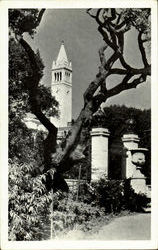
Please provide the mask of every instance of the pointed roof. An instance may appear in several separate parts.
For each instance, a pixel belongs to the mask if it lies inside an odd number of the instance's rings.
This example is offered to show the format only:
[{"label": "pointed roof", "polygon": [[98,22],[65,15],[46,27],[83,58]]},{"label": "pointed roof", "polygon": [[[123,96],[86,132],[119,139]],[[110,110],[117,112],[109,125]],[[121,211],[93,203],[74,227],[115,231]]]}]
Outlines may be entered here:
[{"label": "pointed roof", "polygon": [[65,67],[72,71],[72,66],[71,62],[69,62],[65,48],[64,43],[64,41],[62,41],[58,55],[56,61],[53,61],[52,68],[52,70],[56,70],[56,69]]},{"label": "pointed roof", "polygon": [[56,62],[58,63],[65,62],[65,61],[68,62],[68,60],[65,48],[64,43],[64,41],[62,41],[61,45],[57,58]]}]

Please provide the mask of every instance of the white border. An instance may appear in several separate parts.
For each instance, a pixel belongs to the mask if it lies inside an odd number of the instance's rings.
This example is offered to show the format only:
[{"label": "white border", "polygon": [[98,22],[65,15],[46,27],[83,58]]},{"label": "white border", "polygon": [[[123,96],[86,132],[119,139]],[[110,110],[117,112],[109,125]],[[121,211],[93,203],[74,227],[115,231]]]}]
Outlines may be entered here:
[{"label": "white border", "polygon": [[157,1],[155,0],[112,0],[114,1],[108,0],[97,0],[99,1],[91,0],[50,0],[42,1],[38,0],[36,1],[30,0],[26,0],[20,1],[22,0],[17,1],[11,0],[4,0],[0,2],[2,6],[8,8],[91,8],[89,7],[96,8],[100,7],[115,8],[131,8],[129,7],[138,8],[142,8],[140,7],[146,8],[155,7],[155,9],[157,5]]},{"label": "white border", "polygon": [[[0,125],[0,153],[1,173],[0,177],[1,189],[1,249],[45,249],[157,249],[158,247],[158,193],[158,172],[156,168],[158,168],[158,121],[157,117],[158,113],[158,84],[157,71],[158,67],[157,58],[157,0],[92,0],[73,0],[32,1],[30,0],[26,1],[22,1],[0,1],[0,34],[3,34],[3,38],[0,39],[0,83]],[[36,242],[38,241],[28,242],[8,242],[7,231],[8,227],[7,223],[8,219],[7,215],[8,209],[7,197],[8,183],[8,173],[7,169],[8,149],[8,89],[7,83],[8,81],[7,73],[8,65],[8,39],[7,35],[8,31],[8,8],[44,8],[87,8],[114,7],[118,8],[129,7],[145,8],[150,7],[152,8],[152,75],[151,79],[152,85],[152,188],[152,237],[150,241],[75,241],[44,241]]]}]

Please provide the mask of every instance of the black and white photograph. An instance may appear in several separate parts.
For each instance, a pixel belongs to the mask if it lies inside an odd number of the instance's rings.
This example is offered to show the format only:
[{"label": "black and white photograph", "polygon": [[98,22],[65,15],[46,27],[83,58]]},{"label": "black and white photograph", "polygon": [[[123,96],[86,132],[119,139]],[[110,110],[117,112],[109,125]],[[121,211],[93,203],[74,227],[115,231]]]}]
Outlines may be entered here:
[{"label": "black and white photograph", "polygon": [[[8,108],[7,122],[8,126],[8,140],[6,194],[1,196],[7,200],[5,223],[7,227],[5,239],[8,243],[8,248],[3,245],[2,249],[27,249],[25,243],[39,242],[38,249],[64,249],[71,241],[75,242],[76,249],[80,249],[80,243],[86,241],[88,249],[94,249],[93,241],[97,242],[96,248],[100,241],[105,250],[109,245],[105,242],[133,242],[128,244],[128,249],[132,249],[132,243],[137,248],[147,249],[152,240],[156,243],[151,245],[153,250],[158,247],[154,229],[155,207],[157,200],[154,195],[154,179],[157,175],[156,169],[157,165],[156,159],[153,132],[156,124],[153,88],[156,83],[154,68],[151,63],[156,64],[153,58],[153,39],[155,30],[153,23],[154,7],[157,8],[156,1],[150,1],[154,4],[125,6],[116,4],[110,6],[105,4],[79,6],[59,4],[51,6],[43,5],[7,5],[7,31],[8,55],[6,69],[8,77],[8,83],[3,83],[8,92],[7,102]],[[125,249],[124,245],[118,244],[112,249]],[[56,241],[61,243],[60,248],[55,246]],[[155,58],[157,55],[157,47],[155,47]],[[145,241],[147,245],[140,245]],[[13,244],[17,243],[17,248]]]}]

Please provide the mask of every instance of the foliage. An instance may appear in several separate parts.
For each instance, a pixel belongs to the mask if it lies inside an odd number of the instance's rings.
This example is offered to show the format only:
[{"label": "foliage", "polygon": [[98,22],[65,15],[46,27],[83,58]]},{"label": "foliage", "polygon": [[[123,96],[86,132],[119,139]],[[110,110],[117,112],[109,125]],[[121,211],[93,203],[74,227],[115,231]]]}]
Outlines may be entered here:
[{"label": "foliage", "polygon": [[147,195],[141,193],[137,194],[132,188],[130,184],[130,180],[112,180],[108,179],[105,177],[106,178],[102,178],[98,181],[95,181],[90,184],[92,185],[84,185],[80,188],[81,190],[79,198],[79,200],[92,206],[95,206],[100,207],[104,209],[105,213],[110,214],[108,213],[120,214],[122,210],[123,211],[127,210],[133,212],[142,212],[144,208],[146,208],[148,204],[151,200],[145,196]]},{"label": "foliage", "polygon": [[[20,44],[17,44],[15,40],[11,37],[9,41],[9,111],[14,111],[15,115],[21,115],[22,119],[25,115],[26,117],[26,112],[31,112],[31,110],[29,100],[29,94],[26,88],[26,81],[28,86],[29,82],[28,76],[30,77],[33,73],[30,64],[29,59],[26,53]],[[37,91],[37,96],[38,102],[41,107],[41,110],[48,116],[53,116],[58,114],[57,110],[58,104],[54,97],[52,96],[49,88],[41,84],[38,88]],[[36,55],[36,62],[38,63],[41,77],[43,76],[43,70],[44,66],[38,50],[37,51],[35,55]]]},{"label": "foliage", "polygon": [[50,88],[47,87],[43,85],[40,85],[37,91],[37,97],[39,100],[39,102],[42,112],[48,116],[49,117],[54,116],[58,116],[58,112],[57,107],[58,109],[58,103],[55,98],[55,97],[51,95],[51,93]]},{"label": "foliage", "polygon": [[19,159],[18,160],[21,162],[28,162],[29,164],[29,159],[30,153],[32,156],[32,149],[34,145],[33,138],[31,131],[29,131],[24,123],[17,117],[12,117],[10,112],[10,120],[11,120],[9,124],[9,158],[13,159],[14,157]]},{"label": "foliage", "polygon": [[151,146],[151,111],[150,109],[146,110],[143,110],[131,107],[127,107],[123,105],[121,106],[116,105],[112,105],[108,107],[103,108],[105,109],[104,110],[106,126],[109,130],[112,138],[120,137],[125,133],[127,128],[126,121],[131,118],[133,118],[136,123],[134,132],[140,137],[140,146],[143,147],[147,147],[149,150]]},{"label": "foliage", "polygon": [[122,181],[118,180],[109,180],[102,178],[97,182],[92,183],[92,186],[95,190],[95,195],[96,197],[94,201],[96,202],[98,206],[103,207],[104,207],[106,213],[118,213],[122,210],[123,206],[123,194],[124,192],[123,185]]},{"label": "foliage", "polygon": [[125,212],[143,212],[146,207],[151,200],[144,195],[140,193],[138,194],[134,192],[130,185],[130,180],[123,181],[117,180],[108,180],[105,178],[101,178],[99,181],[91,183],[91,185],[81,185],[78,200],[76,200],[76,193],[74,192],[65,195],[65,196],[58,193],[54,194],[53,203],[53,228],[54,236],[61,236],[73,230],[80,230],[83,232],[96,230],[97,226],[101,224],[103,220],[105,225],[111,217],[119,215],[119,216]]},{"label": "foliage", "polygon": [[58,195],[59,194],[55,194],[54,199],[53,223],[55,234],[58,235],[65,233],[76,228],[80,228],[83,231],[87,231],[92,230],[93,226],[98,223],[105,219],[105,223],[107,219],[105,215],[104,210],[97,206],[93,206],[90,204],[85,203],[80,201],[75,201],[73,197],[75,197],[70,193],[68,197],[63,198],[63,194],[61,199]]},{"label": "foliage", "polygon": [[51,200],[50,195],[46,193],[46,188],[42,181],[45,177],[44,175],[40,175],[36,177],[32,177],[33,167],[31,164],[18,164],[17,162],[10,160],[9,165],[9,240],[41,240],[43,232],[42,232],[44,221],[49,215],[49,207]]},{"label": "foliage", "polygon": [[124,182],[124,201],[125,205],[124,203],[125,208],[133,212],[133,211],[137,212],[141,212],[144,211],[143,208],[146,208],[148,203],[150,202],[150,198],[147,198],[145,194],[141,193],[136,194],[130,185],[130,179],[129,179]]},{"label": "foliage", "polygon": [[21,34],[25,32],[27,32],[31,35],[33,35],[35,32],[36,24],[39,12],[39,10],[37,9],[10,9],[9,12],[9,25],[13,30],[16,34]]},{"label": "foliage", "polygon": [[[43,183],[45,180],[45,176],[41,175],[44,167],[44,155],[43,157],[44,147],[43,143],[44,139],[44,135],[40,132],[35,131],[28,129],[24,121],[26,117],[31,111],[29,90],[25,87],[30,85],[31,83],[30,79],[34,73],[28,55],[17,39],[17,35],[20,35],[27,30],[31,36],[34,32],[37,24],[38,9],[14,9],[9,11],[9,26],[10,30],[9,43],[9,240],[38,240],[42,238],[43,225],[49,214],[50,197]],[[51,96],[50,89],[41,84],[38,89],[37,98],[43,112],[48,116],[57,115],[57,108],[58,104],[54,97]],[[44,66],[38,50],[35,53],[35,59],[38,66],[38,74],[42,79]]]},{"label": "foliage", "polygon": [[123,21],[125,21],[129,26],[133,26],[134,27],[139,31],[140,31],[149,36],[150,34],[151,29],[151,25],[149,17],[150,15],[150,9],[148,8],[141,9],[143,8],[136,9],[130,8],[126,8],[121,11],[122,13],[122,17]]}]

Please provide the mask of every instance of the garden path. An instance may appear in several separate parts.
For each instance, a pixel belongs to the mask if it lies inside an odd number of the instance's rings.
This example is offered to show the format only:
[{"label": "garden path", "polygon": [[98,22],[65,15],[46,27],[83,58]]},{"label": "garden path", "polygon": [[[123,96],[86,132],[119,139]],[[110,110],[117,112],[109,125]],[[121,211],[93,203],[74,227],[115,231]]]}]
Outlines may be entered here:
[{"label": "garden path", "polygon": [[151,216],[148,212],[148,214],[139,214],[127,216],[122,217],[114,219],[111,223],[102,227],[98,233],[97,235],[96,233],[97,240],[149,240],[150,238],[150,220]]},{"label": "garden path", "polygon": [[142,214],[137,214],[125,216],[117,218],[116,218],[110,223],[102,227],[97,233],[93,234],[83,233],[82,231],[78,230],[74,230],[68,233],[64,238],[64,240],[116,240],[150,240],[150,233],[151,223],[150,225],[151,214],[149,213],[144,213]]}]

